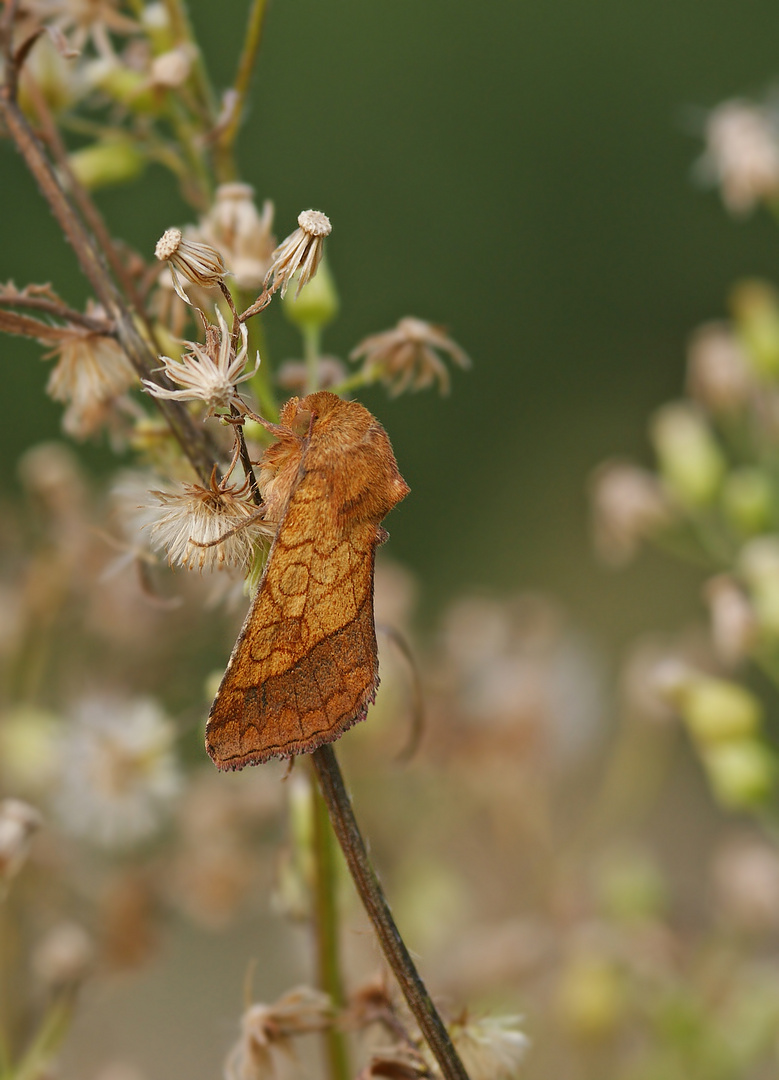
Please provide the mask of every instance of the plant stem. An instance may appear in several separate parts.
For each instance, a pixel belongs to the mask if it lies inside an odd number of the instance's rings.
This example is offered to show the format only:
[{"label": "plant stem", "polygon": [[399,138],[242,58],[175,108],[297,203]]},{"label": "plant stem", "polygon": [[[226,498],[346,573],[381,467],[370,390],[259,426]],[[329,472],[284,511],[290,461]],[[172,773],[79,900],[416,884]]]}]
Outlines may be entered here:
[{"label": "plant stem", "polygon": [[312,754],[312,760],[335,833],[343,851],[355,885],[378,938],[385,956],[397,980],[412,1013],[446,1080],[468,1080],[467,1075],[442,1021],[399,933],[358,827],[333,748],[326,744]]},{"label": "plant stem", "polygon": [[[82,270],[103,307],[115,323],[118,340],[139,375],[149,378],[154,362],[154,356],[137,330],[133,316],[115,285],[101,252],[62,189],[46,154],[13,97],[14,80],[8,78],[0,93],[0,110],[9,132],[68,240],[73,247]],[[195,426],[188,412],[176,401],[155,399],[188,459],[204,483],[208,482],[214,459],[206,438]]]},{"label": "plant stem", "polygon": [[234,99],[231,104],[229,119],[223,125],[214,144],[213,158],[215,171],[220,182],[225,182],[235,178],[235,165],[233,155],[233,149],[238,130],[242,121],[245,103],[261,40],[268,0],[253,0],[244,37],[244,45],[233,87]]},{"label": "plant stem", "polygon": [[320,375],[320,366],[319,362],[321,338],[320,328],[318,324],[306,323],[302,330],[304,350],[304,357],[306,372],[306,394],[313,393],[319,389]]},{"label": "plant stem", "polygon": [[[312,784],[313,844],[315,863],[314,898],[314,914],[319,988],[328,994],[337,1010],[343,1007],[345,1002],[339,956],[339,925],[337,895],[338,875],[333,833],[330,827],[327,806],[317,785]],[[324,1033],[330,1080],[349,1080],[351,1075],[346,1041],[343,1032],[331,1025]]]}]

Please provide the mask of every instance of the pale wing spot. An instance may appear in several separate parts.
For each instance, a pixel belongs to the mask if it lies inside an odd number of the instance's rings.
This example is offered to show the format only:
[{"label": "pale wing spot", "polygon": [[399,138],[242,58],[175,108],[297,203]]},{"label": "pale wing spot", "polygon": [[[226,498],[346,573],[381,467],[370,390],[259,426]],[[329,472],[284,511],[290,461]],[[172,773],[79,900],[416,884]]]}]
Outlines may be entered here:
[{"label": "pale wing spot", "polygon": [[309,570],[303,563],[296,561],[285,567],[282,572],[278,584],[279,590],[288,597],[297,596],[305,593],[308,587],[309,575]]}]

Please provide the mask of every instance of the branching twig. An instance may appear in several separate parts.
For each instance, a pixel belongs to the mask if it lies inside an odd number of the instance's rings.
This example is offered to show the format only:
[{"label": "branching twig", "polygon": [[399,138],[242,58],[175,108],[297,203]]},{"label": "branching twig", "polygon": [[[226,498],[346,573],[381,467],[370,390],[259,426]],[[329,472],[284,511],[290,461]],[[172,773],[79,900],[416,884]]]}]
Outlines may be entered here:
[{"label": "branching twig", "polygon": [[[5,84],[0,90],[0,109],[9,132],[67,238],[73,247],[81,267],[97,298],[116,325],[118,339],[133,366],[141,377],[150,378],[154,356],[138,332],[131,312],[126,305],[94,240],[72,206],[59,183],[48,158],[13,96],[16,79],[9,74]],[[195,426],[188,412],[176,401],[156,399],[184,453],[203,481],[207,483],[213,464],[214,455],[210,450],[204,433]]]},{"label": "branching twig", "polygon": [[[0,285],[0,308],[24,308],[43,312],[60,321],[81,326],[89,332],[108,337],[116,336],[113,324],[104,319],[96,318],[71,309],[68,305],[42,296],[30,295],[27,291],[19,292],[8,290]],[[42,325],[61,336],[60,330],[47,324],[39,324],[37,320],[29,319],[30,324]],[[33,332],[27,336],[37,336]],[[51,336],[48,332],[46,338]]]}]

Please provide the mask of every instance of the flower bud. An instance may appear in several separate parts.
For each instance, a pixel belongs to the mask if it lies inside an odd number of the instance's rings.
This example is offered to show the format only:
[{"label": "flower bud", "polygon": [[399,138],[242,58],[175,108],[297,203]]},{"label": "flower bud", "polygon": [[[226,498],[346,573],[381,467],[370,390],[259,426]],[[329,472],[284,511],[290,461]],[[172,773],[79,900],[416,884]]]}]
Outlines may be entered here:
[{"label": "flower bud", "polygon": [[299,294],[295,295],[291,292],[284,294],[282,304],[284,314],[290,322],[301,328],[320,329],[330,323],[338,315],[339,301],[333,277],[326,262],[321,260],[316,274]]},{"label": "flower bud", "polygon": [[16,875],[26,860],[33,835],[41,825],[41,817],[37,810],[28,804],[17,799],[5,799],[0,804],[0,881],[10,879]]},{"label": "flower bud", "polygon": [[597,955],[587,952],[573,958],[564,972],[558,992],[557,1007],[565,1028],[575,1037],[584,1040],[598,1040],[608,1036],[618,1025],[623,1014],[624,990],[619,974],[612,963]]},{"label": "flower bud", "polygon": [[779,637],[779,540],[772,536],[757,537],[745,545],[740,554],[738,568],[749,588],[758,630],[771,637]]},{"label": "flower bud", "polygon": [[154,2],[144,5],[140,15],[140,22],[146,35],[151,43],[155,56],[175,47],[176,42],[175,36],[172,31],[171,22],[165,3],[161,2]]},{"label": "flower bud", "polygon": [[60,723],[55,715],[29,706],[20,706],[4,714],[0,729],[0,774],[9,787],[32,796],[44,793],[55,778],[61,765],[58,750],[58,741],[61,729]]},{"label": "flower bud", "polygon": [[771,524],[774,517],[775,506],[773,486],[769,477],[761,468],[746,466],[730,472],[723,483],[721,496],[723,509],[727,518],[738,531],[745,535],[753,535],[766,530]]},{"label": "flower bud", "polygon": [[712,639],[718,656],[727,664],[735,664],[748,655],[754,646],[757,635],[757,621],[755,611],[749,599],[734,579],[726,575],[717,575],[705,584],[704,593],[709,608]]},{"label": "flower bud", "polygon": [[646,853],[636,850],[622,851],[610,854],[599,869],[597,880],[598,895],[607,914],[615,919],[629,922],[650,919],[662,913],[667,905],[667,889],[659,867]]},{"label": "flower bud", "polygon": [[712,501],[720,486],[725,467],[723,456],[711,431],[700,413],[694,407],[681,403],[672,403],[661,408],[652,419],[650,433],[659,461],[662,474],[669,487],[684,504],[694,506],[704,505]]},{"label": "flower bud", "polygon": [[79,182],[85,187],[90,190],[134,180],[141,174],[146,164],[146,160],[131,140],[120,137],[111,137],[71,153],[68,159],[70,167]]},{"label": "flower bud", "polygon": [[731,293],[730,302],[737,324],[740,337],[752,366],[758,374],[770,377],[779,376],[779,305],[775,291],[769,284],[758,280],[741,282]]},{"label": "flower bud", "polygon": [[147,77],[140,72],[124,65],[114,59],[103,58],[92,61],[88,66],[87,75],[89,82],[108,97],[136,113],[147,113],[156,111],[158,100],[150,88]]},{"label": "flower bud", "polygon": [[745,406],[753,389],[754,378],[743,348],[728,323],[710,323],[702,326],[695,332],[688,347],[687,384],[690,395],[714,415],[733,415]]},{"label": "flower bud", "polygon": [[736,740],[742,740],[758,734],[763,718],[763,710],[761,704],[753,694],[738,684],[726,680],[703,676],[693,676],[677,691],[676,698],[677,707],[689,730],[698,743],[704,746]]},{"label": "flower bud", "polygon": [[757,807],[772,797],[777,779],[777,761],[767,746],[755,739],[741,739],[708,746],[703,754],[703,761],[714,794],[718,801],[728,809],[743,810]]},{"label": "flower bud", "polygon": [[634,555],[643,540],[666,527],[672,520],[672,509],[662,485],[654,474],[629,462],[607,461],[598,467],[591,480],[592,527],[595,544],[600,554],[609,561],[623,564]]},{"label": "flower bud", "polygon": [[92,941],[84,929],[75,923],[63,922],[52,929],[38,945],[33,954],[32,965],[36,975],[47,988],[55,992],[74,988],[81,984],[89,973],[93,963],[94,953]]},{"label": "flower bud", "polygon": [[[25,115],[38,121],[38,113],[34,97],[41,94],[49,108],[55,115],[72,106],[88,91],[88,83],[84,76],[83,68],[75,62],[72,56],[68,57],[65,50],[57,45],[49,34],[43,33],[37,39],[34,47],[25,58],[25,62],[20,74],[19,87],[19,103]],[[36,95],[30,95],[30,83],[35,85]]]}]

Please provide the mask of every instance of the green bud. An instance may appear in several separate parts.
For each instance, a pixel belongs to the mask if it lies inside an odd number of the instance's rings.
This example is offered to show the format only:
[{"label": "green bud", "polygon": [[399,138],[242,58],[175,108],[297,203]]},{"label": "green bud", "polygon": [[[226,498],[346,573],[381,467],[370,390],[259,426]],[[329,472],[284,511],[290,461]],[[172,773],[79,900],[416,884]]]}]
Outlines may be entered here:
[{"label": "green bud", "polygon": [[772,377],[779,375],[779,307],[775,290],[767,283],[757,280],[750,280],[739,284],[731,293],[731,305],[736,321],[739,335],[754,370],[759,374]]},{"label": "green bud", "polygon": [[746,535],[754,535],[766,530],[771,524],[774,517],[774,497],[772,483],[764,471],[756,467],[744,467],[732,471],[725,479],[721,494],[723,509],[728,519],[739,532]]},{"label": "green bud", "polygon": [[681,687],[677,695],[677,706],[692,735],[699,744],[706,746],[734,740],[742,740],[758,733],[763,719],[762,705],[752,693],[738,684],[722,679],[704,677],[692,678]]},{"label": "green bud", "polygon": [[25,62],[18,88],[20,106],[25,114],[37,121],[38,115],[34,98],[30,94],[28,75],[35,82],[37,93],[41,94],[49,108],[55,115],[73,105],[89,88],[82,69],[72,60],[64,57],[47,34],[41,34]]},{"label": "green bud", "polygon": [[57,775],[61,765],[58,753],[59,739],[61,735],[61,723],[56,715],[31,706],[19,706],[4,714],[0,730],[0,768],[5,784],[6,790],[18,793],[35,793],[45,791]]},{"label": "green bud", "polygon": [[163,418],[155,416],[141,417],[134,425],[129,440],[131,448],[135,451],[150,457],[154,457],[169,446],[171,439],[170,427]]},{"label": "green bud", "polygon": [[661,408],[651,420],[650,433],[658,458],[661,472],[669,487],[682,503],[694,506],[705,505],[713,500],[720,486],[725,469],[724,458],[710,429],[697,409],[682,403],[672,403]]},{"label": "green bud", "polygon": [[244,591],[246,595],[253,596],[258,587],[267,562],[269,551],[267,544],[257,542],[254,548],[254,557],[248,574],[244,583]]},{"label": "green bud", "polygon": [[730,809],[739,810],[757,807],[772,796],[777,778],[777,762],[768,747],[755,739],[744,739],[712,746],[704,751],[703,760],[714,795],[721,804]]},{"label": "green bud", "polygon": [[295,325],[304,329],[319,329],[327,325],[336,317],[339,307],[339,301],[334,280],[329,270],[326,260],[322,259],[315,275],[302,289],[299,296],[295,298],[293,288],[289,288],[282,301],[282,306],[287,319]]},{"label": "green bud", "polygon": [[608,1036],[619,1025],[624,1013],[625,989],[619,973],[613,964],[598,955],[582,953],[572,958],[563,974],[557,997],[557,1008],[564,1026],[575,1038],[587,1041],[596,1041]]},{"label": "green bud", "polygon": [[774,536],[763,536],[754,539],[744,546],[739,557],[738,568],[748,586],[758,630],[771,637],[779,637],[779,543]]},{"label": "green bud", "polygon": [[609,857],[600,869],[597,880],[598,895],[608,915],[619,920],[630,921],[639,921],[652,918],[663,912],[667,902],[667,891],[660,869],[647,855],[638,851],[620,851]]},{"label": "green bud", "polygon": [[224,674],[224,669],[220,668],[211,671],[206,678],[203,685],[204,699],[210,702],[215,698]]},{"label": "green bud", "polygon": [[148,39],[151,43],[154,54],[159,55],[173,48],[176,44],[175,36],[172,31],[170,19],[165,4],[160,2],[153,2],[145,6],[141,14],[140,21]]},{"label": "green bud", "polygon": [[78,181],[89,190],[134,180],[141,174],[146,164],[146,160],[131,140],[118,137],[99,142],[69,155],[69,164]]},{"label": "green bud", "polygon": [[148,76],[113,60],[100,59],[91,62],[87,70],[90,83],[104,93],[112,100],[130,109],[134,112],[143,114],[158,111],[160,98],[149,84]]},{"label": "green bud", "polygon": [[779,637],[779,580],[764,580],[753,590],[752,599],[758,629],[770,637]]}]

